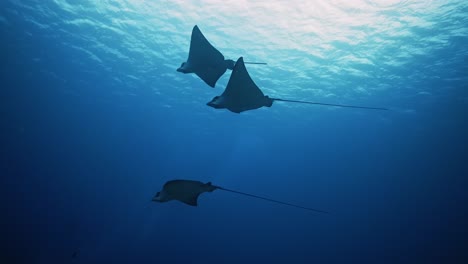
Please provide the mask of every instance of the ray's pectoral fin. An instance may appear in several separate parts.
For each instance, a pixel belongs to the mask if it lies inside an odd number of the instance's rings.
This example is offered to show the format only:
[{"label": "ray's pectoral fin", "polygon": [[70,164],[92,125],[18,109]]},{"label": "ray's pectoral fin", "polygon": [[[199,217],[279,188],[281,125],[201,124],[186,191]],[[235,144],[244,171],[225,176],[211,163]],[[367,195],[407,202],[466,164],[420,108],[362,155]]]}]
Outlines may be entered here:
[{"label": "ray's pectoral fin", "polygon": [[182,202],[192,206],[197,206],[198,204],[198,196],[199,195],[195,196],[182,200]]},{"label": "ray's pectoral fin", "polygon": [[200,195],[206,192],[212,192],[218,188],[218,187],[213,185],[211,184],[213,183],[209,182],[205,184],[199,183],[201,184],[196,187],[197,188],[196,192],[189,195],[179,200],[189,205],[193,206],[197,206],[198,204],[198,199]]},{"label": "ray's pectoral fin", "polygon": [[204,68],[196,69],[195,74],[199,77],[207,84],[211,87],[214,88],[218,79],[225,73],[226,69],[218,67],[207,66]]},{"label": "ray's pectoral fin", "polygon": [[234,113],[238,113],[263,107],[269,107],[273,104],[273,100],[264,94],[254,82],[250,76],[244,64],[243,57],[240,57],[234,65],[232,73],[225,90],[222,94],[213,98],[207,105],[217,109],[221,109],[225,108]]}]

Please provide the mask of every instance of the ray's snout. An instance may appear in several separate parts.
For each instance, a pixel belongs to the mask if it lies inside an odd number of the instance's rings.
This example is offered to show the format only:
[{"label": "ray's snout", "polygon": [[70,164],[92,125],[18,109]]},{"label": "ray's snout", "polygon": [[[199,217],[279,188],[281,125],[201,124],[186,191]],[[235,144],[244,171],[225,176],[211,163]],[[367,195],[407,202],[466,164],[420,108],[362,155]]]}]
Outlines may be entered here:
[{"label": "ray's snout", "polygon": [[152,201],[160,202],[161,201],[160,192],[155,193],[157,194],[152,198]]},{"label": "ray's snout", "polygon": [[183,62],[179,68],[176,70],[179,72],[186,73],[190,73],[190,72],[187,68],[187,63],[185,62]]}]

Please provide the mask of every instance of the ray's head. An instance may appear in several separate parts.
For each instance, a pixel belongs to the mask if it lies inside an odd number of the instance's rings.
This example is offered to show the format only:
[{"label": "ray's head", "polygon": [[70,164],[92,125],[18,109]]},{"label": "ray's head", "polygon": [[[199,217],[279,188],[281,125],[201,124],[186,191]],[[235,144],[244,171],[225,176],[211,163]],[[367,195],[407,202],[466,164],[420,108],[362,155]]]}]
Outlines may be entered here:
[{"label": "ray's head", "polygon": [[225,106],[223,98],[220,96],[215,96],[211,101],[207,103],[207,105],[217,109],[225,108],[227,106]]},{"label": "ray's head", "polygon": [[179,68],[176,70],[179,72],[186,73],[190,73],[193,72],[189,70],[188,64],[187,62],[183,62]]},{"label": "ray's head", "polygon": [[156,194],[152,199],[152,201],[157,202],[166,202],[170,200],[170,199],[167,193],[163,190],[161,191],[156,193]]}]

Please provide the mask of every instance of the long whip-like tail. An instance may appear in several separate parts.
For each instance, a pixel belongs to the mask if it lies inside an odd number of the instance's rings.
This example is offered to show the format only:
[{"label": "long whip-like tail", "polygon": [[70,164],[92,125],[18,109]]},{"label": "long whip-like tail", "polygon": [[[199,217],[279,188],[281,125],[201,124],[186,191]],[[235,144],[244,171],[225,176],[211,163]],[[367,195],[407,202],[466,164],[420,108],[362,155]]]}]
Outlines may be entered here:
[{"label": "long whip-like tail", "polygon": [[216,187],[218,189],[247,196],[251,197],[268,201],[276,203],[294,207],[311,211],[322,213],[329,214],[329,212],[324,211],[306,207],[301,206],[293,204],[280,201],[268,198],[255,195],[242,192],[234,190],[228,189],[221,187],[217,186],[213,186]]},{"label": "long whip-like tail", "polygon": [[359,108],[363,109],[380,110],[388,110],[387,108],[375,107],[360,106],[350,105],[336,104],[324,103],[314,102],[295,100],[291,100],[276,98],[270,98],[273,100],[277,101],[290,102],[297,103],[310,104],[326,106],[347,107],[345,108]]},{"label": "long whip-like tail", "polygon": [[267,63],[261,62],[244,62],[244,64],[252,64],[263,65],[267,65]]},{"label": "long whip-like tail", "polygon": [[[227,68],[228,69],[233,70],[236,62],[235,61],[230,59],[226,59],[225,61],[225,65]],[[244,62],[244,64],[252,64],[263,65],[267,65],[267,63],[261,62]]]}]

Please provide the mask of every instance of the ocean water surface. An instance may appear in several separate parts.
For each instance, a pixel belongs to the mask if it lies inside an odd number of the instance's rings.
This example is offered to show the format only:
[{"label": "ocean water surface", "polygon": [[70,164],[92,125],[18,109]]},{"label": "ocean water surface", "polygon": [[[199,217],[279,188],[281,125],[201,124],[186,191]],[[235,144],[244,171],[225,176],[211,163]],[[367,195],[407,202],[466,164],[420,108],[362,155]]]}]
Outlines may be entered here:
[{"label": "ocean water surface", "polygon": [[[166,1],[134,0],[2,0],[0,6],[1,59],[0,109],[1,237],[1,263],[467,263],[468,259],[468,193],[468,1],[459,0],[424,1],[382,0],[255,1],[241,0]],[[208,40],[229,59],[264,62],[269,65],[246,65],[252,78],[265,94],[274,97],[330,103],[387,107],[389,111],[379,111],[275,102],[271,108],[262,108],[237,114],[205,105],[224,90],[232,72],[226,72],[213,89],[194,75],[175,71],[187,58],[193,25],[198,25]],[[167,180],[192,179],[329,212],[321,214],[217,190],[200,196],[197,208],[179,202],[155,203],[150,200]]]}]

